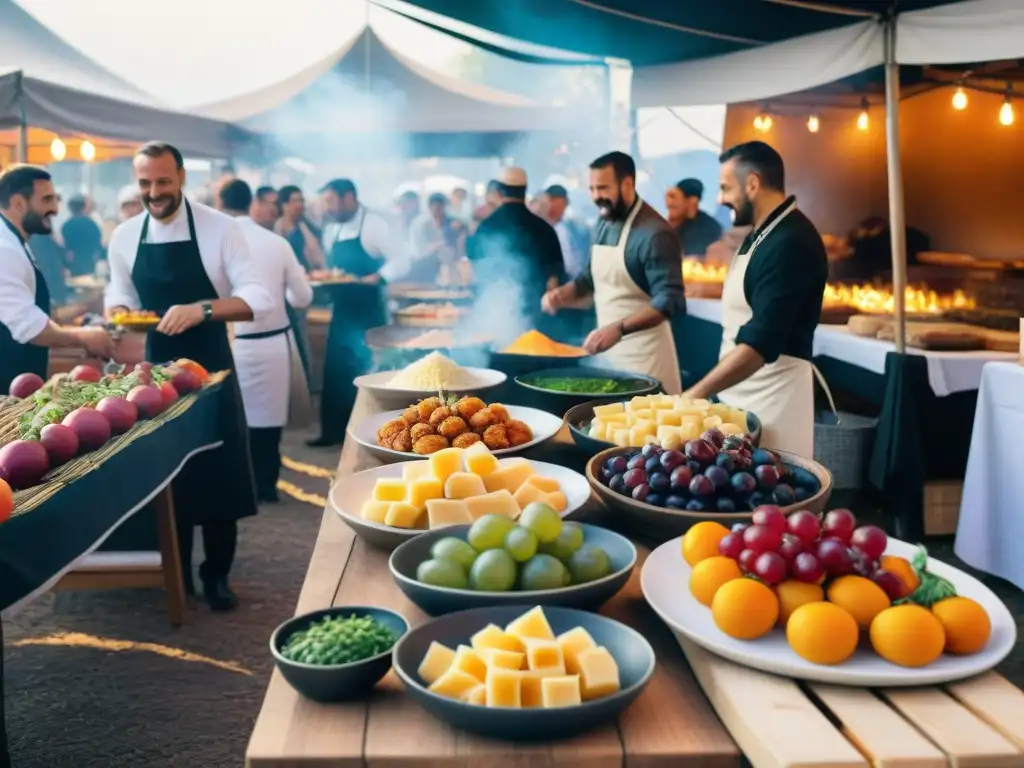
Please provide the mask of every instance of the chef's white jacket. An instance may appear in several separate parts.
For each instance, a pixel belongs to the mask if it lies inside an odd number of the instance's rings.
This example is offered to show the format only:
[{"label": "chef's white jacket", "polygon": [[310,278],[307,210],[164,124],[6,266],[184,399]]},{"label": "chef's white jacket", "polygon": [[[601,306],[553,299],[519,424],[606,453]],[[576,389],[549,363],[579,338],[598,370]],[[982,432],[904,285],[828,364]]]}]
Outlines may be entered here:
[{"label": "chef's white jacket", "polygon": [[45,330],[50,318],[35,305],[36,278],[32,263],[26,258],[25,249],[15,234],[4,223],[0,221],[0,322],[8,328],[15,342],[25,345]]},{"label": "chef's white jacket", "polygon": [[393,282],[405,276],[410,267],[409,245],[397,233],[384,217],[360,205],[353,217],[346,222],[330,222],[324,226],[322,234],[325,261],[330,264],[330,252],[335,242],[350,240],[360,236],[361,227],[361,243],[366,252],[373,256],[384,259],[385,263],[380,270],[381,278],[388,282]]}]

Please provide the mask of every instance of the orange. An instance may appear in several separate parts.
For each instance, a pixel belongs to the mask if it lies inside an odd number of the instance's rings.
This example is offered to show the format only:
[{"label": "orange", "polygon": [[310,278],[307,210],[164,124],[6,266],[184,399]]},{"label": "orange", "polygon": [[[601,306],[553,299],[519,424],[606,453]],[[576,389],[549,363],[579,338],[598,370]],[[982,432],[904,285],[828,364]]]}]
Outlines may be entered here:
[{"label": "orange", "polygon": [[847,575],[836,579],[828,588],[828,600],[849,612],[854,618],[861,629],[867,630],[876,616],[891,605],[891,601],[883,590],[871,580],[861,576]]},{"label": "orange", "polygon": [[174,363],[182,370],[187,370],[193,373],[199,378],[200,382],[204,383],[209,380],[209,375],[207,371],[203,366],[196,362],[186,358],[181,358]]},{"label": "orange", "polygon": [[13,509],[13,493],[9,484],[0,477],[0,523],[5,522],[9,519]]},{"label": "orange", "polygon": [[700,561],[692,570],[689,584],[691,592],[696,599],[702,604],[710,607],[715,594],[721,586],[732,580],[742,578],[742,573],[737,562],[730,558],[722,556],[715,556]]},{"label": "orange", "polygon": [[729,533],[729,529],[717,522],[706,521],[698,523],[689,529],[683,537],[681,546],[683,558],[692,568],[702,560],[719,555],[718,546],[720,541]]},{"label": "orange", "polygon": [[943,626],[945,633],[945,652],[958,655],[967,655],[979,652],[987,645],[991,632],[991,621],[985,609],[974,600],[964,597],[952,597],[934,603],[930,609]]},{"label": "orange", "polygon": [[743,640],[753,640],[770,632],[776,623],[779,611],[779,602],[773,591],[762,583],[748,578],[740,578],[727,582],[717,590],[711,603],[712,616],[718,628],[731,637]]},{"label": "orange", "polygon": [[809,603],[820,602],[824,600],[824,591],[819,585],[790,580],[779,583],[774,589],[779,601],[780,607],[778,623],[781,627],[786,625],[794,611],[801,606]]},{"label": "orange", "polygon": [[920,581],[918,574],[910,562],[904,558],[891,555],[883,555],[879,562],[880,568],[893,573],[899,577],[909,589],[908,595],[918,588]]},{"label": "orange", "polygon": [[786,626],[786,637],[791,647],[799,656],[812,663],[822,665],[837,665],[848,659],[857,648],[860,634],[857,622],[851,614],[834,603],[824,602],[813,602],[799,606],[792,614]]},{"label": "orange", "polygon": [[904,604],[885,609],[876,616],[870,626],[870,640],[875,652],[889,662],[906,667],[923,667],[935,661],[942,654],[946,641],[945,632],[940,621],[931,611],[915,604]]}]

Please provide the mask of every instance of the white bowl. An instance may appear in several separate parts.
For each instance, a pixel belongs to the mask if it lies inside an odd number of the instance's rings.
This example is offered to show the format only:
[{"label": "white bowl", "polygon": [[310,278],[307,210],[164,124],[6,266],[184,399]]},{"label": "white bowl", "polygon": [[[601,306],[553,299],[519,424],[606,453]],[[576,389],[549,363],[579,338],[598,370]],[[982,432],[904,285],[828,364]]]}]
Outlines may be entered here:
[{"label": "white bowl", "polygon": [[[329,504],[345,523],[369,543],[383,549],[391,550],[411,538],[426,533],[428,529],[406,529],[362,520],[360,512],[364,503],[370,499],[377,480],[401,478],[405,462],[389,464],[362,471],[336,481],[329,493]],[[583,507],[591,497],[591,490],[585,477],[579,473],[559,465],[530,460],[538,475],[551,478],[558,482],[566,498],[567,506],[560,516],[564,519],[569,519]],[[499,462],[499,466],[508,462],[505,458]]]},{"label": "white bowl", "polygon": [[[391,409],[398,408],[405,408],[423,399],[438,395],[437,391],[430,391],[398,389],[387,386],[388,382],[400,372],[392,370],[358,376],[353,382],[357,387],[371,392],[381,406]],[[505,383],[507,379],[506,373],[491,369],[467,367],[465,371],[480,383],[470,387],[449,387],[444,391],[454,395],[479,394],[493,389]]]},{"label": "white bowl", "polygon": [[[391,463],[419,459],[427,459],[428,456],[397,451],[377,445],[377,432],[387,422],[401,417],[404,409],[381,413],[366,419],[348,429],[348,435],[377,458],[382,461]],[[520,406],[505,406],[509,414],[513,419],[522,421],[530,427],[535,439],[520,446],[492,451],[497,456],[513,455],[551,439],[562,427],[562,419],[544,411]]]}]

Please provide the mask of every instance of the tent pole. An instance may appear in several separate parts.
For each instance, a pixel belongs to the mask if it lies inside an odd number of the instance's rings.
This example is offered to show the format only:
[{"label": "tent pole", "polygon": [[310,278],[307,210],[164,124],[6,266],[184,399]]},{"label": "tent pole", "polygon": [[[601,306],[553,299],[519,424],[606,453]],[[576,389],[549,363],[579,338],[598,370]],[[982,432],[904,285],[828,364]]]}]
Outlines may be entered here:
[{"label": "tent pole", "polygon": [[16,90],[19,107],[19,122],[18,145],[17,161],[20,163],[28,163],[28,125],[27,112],[24,95],[23,72],[18,72],[16,76]]},{"label": "tent pole", "polygon": [[900,146],[899,125],[900,87],[899,66],[896,60],[896,20],[893,16],[884,22],[885,48],[885,96],[886,108],[885,115],[889,213],[893,275],[893,285],[895,332],[895,343],[898,354],[905,351],[906,324],[905,319],[905,297],[907,278],[906,230],[904,193]]}]

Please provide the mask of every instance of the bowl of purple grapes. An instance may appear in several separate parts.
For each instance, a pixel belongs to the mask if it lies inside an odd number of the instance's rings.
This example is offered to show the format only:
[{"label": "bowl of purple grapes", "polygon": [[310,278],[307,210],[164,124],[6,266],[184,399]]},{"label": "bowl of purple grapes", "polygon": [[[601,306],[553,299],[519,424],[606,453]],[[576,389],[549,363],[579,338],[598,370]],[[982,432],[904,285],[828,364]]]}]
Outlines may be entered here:
[{"label": "bowl of purple grapes", "polygon": [[613,447],[596,454],[585,467],[588,481],[600,498],[612,508],[659,525],[669,525],[679,533],[700,520],[718,520],[728,525],[749,517],[760,505],[776,505],[786,513],[802,508],[816,512],[823,510],[831,494],[832,477],[825,467],[811,460],[788,453],[754,446],[744,435],[725,436],[717,430],[711,429],[676,450],[667,450],[654,443],[638,448]]}]

